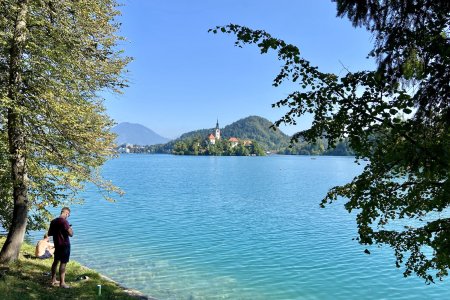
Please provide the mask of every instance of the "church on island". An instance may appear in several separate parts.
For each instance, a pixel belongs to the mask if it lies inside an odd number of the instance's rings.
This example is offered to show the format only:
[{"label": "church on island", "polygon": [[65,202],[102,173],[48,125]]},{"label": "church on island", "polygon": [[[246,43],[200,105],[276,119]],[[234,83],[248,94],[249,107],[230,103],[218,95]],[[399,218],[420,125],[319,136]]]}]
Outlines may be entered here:
[{"label": "church on island", "polygon": [[222,131],[219,125],[218,118],[214,129],[201,130],[202,134],[195,136],[196,132],[192,132],[193,135],[185,138],[185,139],[176,141],[170,153],[177,155],[201,155],[224,156],[262,156],[266,154],[263,148],[256,143],[248,139],[239,139],[236,137],[231,136],[231,134],[239,134],[243,136],[247,135],[245,130],[231,126]]},{"label": "church on island", "polygon": [[217,118],[216,126],[214,132],[209,135],[208,138],[210,144],[214,145],[216,143],[216,139],[217,141],[221,139],[221,132],[219,126],[218,120]]},{"label": "church on island", "polygon": [[[217,143],[215,142],[221,140],[222,136],[221,135],[221,131],[219,125],[218,119],[217,118],[216,126],[213,132],[209,134],[208,139],[209,144],[214,145]],[[231,143],[231,146],[232,148],[238,145],[239,143],[239,139],[235,137],[231,137],[227,140]],[[252,141],[248,140],[244,140],[243,142],[245,146],[250,145]]]}]

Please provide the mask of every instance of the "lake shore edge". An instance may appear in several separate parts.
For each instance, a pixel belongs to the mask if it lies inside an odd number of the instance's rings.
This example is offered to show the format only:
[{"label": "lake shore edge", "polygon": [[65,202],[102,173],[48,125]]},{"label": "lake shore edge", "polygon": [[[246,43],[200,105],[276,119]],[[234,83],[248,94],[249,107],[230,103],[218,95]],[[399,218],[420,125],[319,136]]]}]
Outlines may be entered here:
[{"label": "lake shore edge", "polygon": [[91,271],[96,273],[104,280],[112,283],[116,285],[120,288],[121,288],[123,292],[131,297],[132,297],[139,300],[160,300],[158,299],[153,297],[145,294],[140,291],[126,286],[101,273],[94,269],[88,267],[77,262],[78,263],[84,268]]},{"label": "lake shore edge", "polygon": [[[133,300],[159,300],[138,290],[127,287],[109,277],[72,259],[68,264],[66,272],[66,282],[72,287],[69,289],[63,289],[50,285],[50,275],[53,259],[46,259],[42,260],[34,257],[34,246],[25,241],[22,245],[18,260],[7,265],[0,265],[0,294],[4,295],[5,299],[26,299],[37,296],[41,299],[60,299],[63,297],[69,297],[74,299],[83,298],[94,298],[99,297],[99,284],[101,287],[101,295],[108,299],[112,298],[116,299]],[[0,235],[0,247],[2,247],[6,239],[4,235]],[[29,296],[24,298],[24,295]]]}]

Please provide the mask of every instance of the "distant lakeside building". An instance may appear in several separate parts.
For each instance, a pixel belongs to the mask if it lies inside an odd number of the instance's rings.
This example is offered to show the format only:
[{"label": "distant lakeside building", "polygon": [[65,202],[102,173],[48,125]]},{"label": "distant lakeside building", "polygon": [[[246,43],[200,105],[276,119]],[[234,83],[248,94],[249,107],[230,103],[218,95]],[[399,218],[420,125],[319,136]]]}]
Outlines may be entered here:
[{"label": "distant lakeside building", "polygon": [[[217,140],[218,141],[221,140],[221,131],[219,125],[218,119],[217,118],[216,126],[214,130],[214,132],[210,133],[208,137],[207,136],[207,140],[211,145],[215,145]],[[238,138],[234,137],[231,137],[227,140],[231,143],[231,148],[232,148],[236,147],[239,143],[240,142]],[[244,140],[241,142],[245,145],[243,146],[248,146],[252,144],[252,141],[250,140]]]},{"label": "distant lakeside building", "polygon": [[120,153],[130,153],[130,148],[134,147],[132,146],[134,145],[128,143],[126,144],[121,145],[117,148],[117,152]]},{"label": "distant lakeside building", "polygon": [[216,139],[217,141],[221,139],[221,133],[218,121],[218,118],[217,120],[215,129],[213,134],[212,132],[208,137],[209,143],[213,145],[216,143]]}]

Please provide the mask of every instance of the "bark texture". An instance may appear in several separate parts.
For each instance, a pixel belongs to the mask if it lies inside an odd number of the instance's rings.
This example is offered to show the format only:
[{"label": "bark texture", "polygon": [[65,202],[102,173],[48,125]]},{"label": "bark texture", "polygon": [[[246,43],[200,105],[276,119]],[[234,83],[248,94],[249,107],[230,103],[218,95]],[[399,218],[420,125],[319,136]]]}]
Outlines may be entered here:
[{"label": "bark texture", "polygon": [[12,222],[8,232],[7,238],[0,253],[0,263],[8,263],[17,259],[25,235],[28,217],[28,178],[26,160],[26,134],[24,129],[23,118],[21,117],[20,110],[26,100],[21,92],[22,79],[21,76],[21,66],[24,46],[27,36],[27,24],[28,0],[18,0],[17,16],[15,22],[13,39],[11,43],[9,65],[9,79],[8,96],[12,101],[13,104],[8,109],[8,118],[7,122],[8,134],[9,150],[11,165],[11,172],[13,184],[13,194],[14,206]]}]

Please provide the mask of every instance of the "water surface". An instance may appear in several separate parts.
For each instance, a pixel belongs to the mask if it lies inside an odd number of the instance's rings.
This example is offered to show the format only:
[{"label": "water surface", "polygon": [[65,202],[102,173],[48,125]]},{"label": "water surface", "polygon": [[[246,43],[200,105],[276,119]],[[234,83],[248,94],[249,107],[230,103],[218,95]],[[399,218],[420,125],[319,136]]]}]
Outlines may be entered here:
[{"label": "water surface", "polygon": [[104,176],[126,191],[126,195],[114,203],[105,202],[95,188],[85,193],[87,200],[84,206],[73,206],[70,220],[76,233],[72,240],[73,258],[127,286],[161,299],[425,299],[442,299],[449,295],[450,285],[446,283],[427,286],[418,278],[403,279],[402,271],[395,268],[392,252],[388,248],[372,249],[372,255],[363,254],[365,248],[352,239],[356,234],[355,217],[344,210],[342,201],[321,209],[318,204],[330,187],[348,182],[363,169],[356,165],[353,158],[345,157],[274,156],[262,157],[204,157],[157,155],[123,155],[118,159],[108,162],[103,169]]}]

